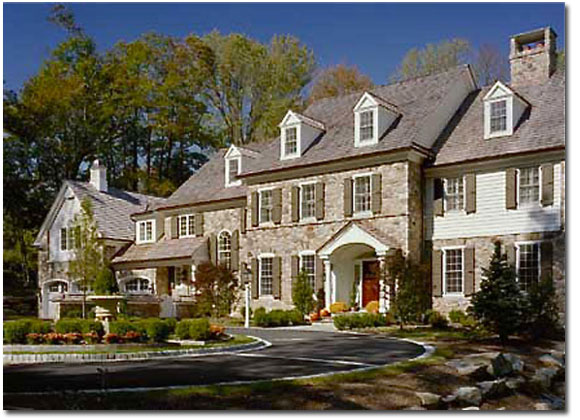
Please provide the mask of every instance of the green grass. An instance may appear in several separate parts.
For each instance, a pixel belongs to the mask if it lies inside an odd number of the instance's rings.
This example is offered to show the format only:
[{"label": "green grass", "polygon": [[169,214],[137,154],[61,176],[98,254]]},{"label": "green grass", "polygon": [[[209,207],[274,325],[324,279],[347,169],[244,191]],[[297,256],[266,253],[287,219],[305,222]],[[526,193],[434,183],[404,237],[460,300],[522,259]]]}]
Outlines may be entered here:
[{"label": "green grass", "polygon": [[[80,351],[74,352],[74,354],[86,354],[127,353],[150,352],[160,352],[170,350],[183,350],[192,349],[217,348],[227,346],[232,346],[252,343],[257,340],[244,335],[234,335],[232,339],[223,341],[210,342],[205,345],[166,345],[134,346],[128,345],[120,348],[118,347],[113,350],[109,350],[105,349]],[[55,350],[56,351],[35,352],[15,351],[9,352],[5,352],[5,354],[61,354],[64,352]]]}]

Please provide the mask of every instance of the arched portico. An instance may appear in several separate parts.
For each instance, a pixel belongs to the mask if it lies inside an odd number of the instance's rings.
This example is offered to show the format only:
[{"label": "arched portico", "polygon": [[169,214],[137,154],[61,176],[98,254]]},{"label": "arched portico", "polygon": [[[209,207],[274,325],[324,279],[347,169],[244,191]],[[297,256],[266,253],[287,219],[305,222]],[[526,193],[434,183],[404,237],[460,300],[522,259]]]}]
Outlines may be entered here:
[{"label": "arched portico", "polygon": [[59,278],[55,278],[43,282],[41,290],[42,302],[41,318],[46,319],[55,319],[58,317],[59,309],[59,304],[58,300],[62,300],[67,292],[69,293],[71,285],[69,280]]},{"label": "arched portico", "polygon": [[354,288],[359,307],[364,307],[369,301],[378,300],[380,305],[380,310],[384,312],[388,309],[388,293],[386,293],[381,274],[384,270],[386,255],[393,253],[394,249],[362,226],[356,222],[351,222],[341,229],[317,251],[324,264],[325,274],[325,285],[326,307],[337,301],[349,302]]}]

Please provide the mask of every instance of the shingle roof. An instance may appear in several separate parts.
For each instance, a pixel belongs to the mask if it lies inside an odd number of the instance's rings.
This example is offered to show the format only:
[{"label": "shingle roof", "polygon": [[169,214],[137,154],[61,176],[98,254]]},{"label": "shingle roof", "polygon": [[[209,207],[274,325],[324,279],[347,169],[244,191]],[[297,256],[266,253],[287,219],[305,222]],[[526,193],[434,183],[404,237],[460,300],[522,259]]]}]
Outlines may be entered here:
[{"label": "shingle roof", "polygon": [[254,160],[250,166],[244,165],[242,175],[313,164],[339,159],[408,147],[420,141],[420,135],[425,121],[448,92],[452,85],[461,77],[471,77],[468,66],[459,66],[448,71],[375,88],[369,92],[383,101],[388,101],[389,105],[396,108],[402,115],[395,128],[387,132],[376,145],[356,148],[354,144],[354,127],[353,108],[364,92],[360,92],[339,97],[319,100],[308,107],[302,114],[324,123],[326,131],[307,151],[304,155],[296,159],[280,160],[280,138],[262,144],[260,159]]},{"label": "shingle roof", "polygon": [[473,93],[464,103],[436,144],[435,148],[437,152],[433,166],[457,163],[465,161],[503,156],[511,154],[539,151],[559,147],[565,147],[565,75],[561,72],[556,72],[546,83],[509,88],[530,104],[529,113],[525,113],[519,125],[511,136],[507,136],[484,139],[484,122],[483,99],[492,86],[485,87]]},{"label": "shingle roof", "polygon": [[134,235],[135,223],[130,219],[131,214],[143,211],[147,208],[163,202],[163,198],[154,197],[137,193],[120,190],[115,188],[109,187],[107,192],[101,192],[94,188],[90,183],[74,181],[65,181],[80,201],[87,197],[92,201],[94,217],[99,231],[103,237],[114,239],[134,240]]},{"label": "shingle roof", "polygon": [[185,238],[162,240],[149,244],[133,244],[127,248],[125,252],[117,256],[113,260],[113,264],[129,263],[165,260],[169,259],[192,258],[201,261],[208,259],[208,255],[207,238],[201,237],[194,237],[192,238]]},{"label": "shingle roof", "polygon": [[[159,204],[154,208],[166,208],[199,203],[244,197],[246,194],[246,187],[242,185],[240,186],[225,187],[225,164],[224,157],[227,149],[220,149],[214,156],[186,181],[169,197],[164,202]],[[244,156],[242,168],[260,155],[251,149],[245,150],[241,149]]]}]

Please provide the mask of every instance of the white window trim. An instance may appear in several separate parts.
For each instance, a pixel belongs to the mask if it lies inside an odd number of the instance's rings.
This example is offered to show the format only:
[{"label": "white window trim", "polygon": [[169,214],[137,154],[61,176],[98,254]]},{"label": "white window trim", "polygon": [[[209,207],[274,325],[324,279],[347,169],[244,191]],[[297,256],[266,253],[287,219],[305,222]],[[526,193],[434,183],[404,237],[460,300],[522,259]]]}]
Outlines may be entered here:
[{"label": "white window trim", "polygon": [[[533,165],[529,166],[524,166],[516,169],[517,176],[516,177],[516,197],[517,209],[527,209],[541,207],[542,193],[542,170],[541,165]],[[538,198],[537,202],[525,203],[521,203],[520,196],[520,170],[528,168],[538,168],[538,184],[539,182],[538,191]]]},{"label": "white window trim", "polygon": [[314,198],[315,206],[314,215],[309,217],[303,218],[302,215],[302,205],[303,207],[302,190],[303,186],[312,185],[316,185],[317,181],[308,181],[299,184],[299,221],[302,222],[310,223],[316,221],[316,187],[314,192],[315,200]]},{"label": "white window trim", "polygon": [[514,243],[516,250],[516,282],[519,284],[520,257],[520,246],[525,245],[531,245],[538,244],[538,283],[540,280],[542,275],[541,270],[542,265],[541,264],[541,245],[542,241],[538,240],[534,241],[519,241]]},{"label": "white window trim", "polygon": [[229,267],[231,270],[232,245],[231,240],[232,242],[232,232],[227,229],[223,229],[218,233],[217,238],[217,258],[218,264],[221,264],[220,259],[220,254],[224,252],[225,251],[220,251],[220,238],[223,233],[227,233],[229,235],[230,243],[230,247],[229,251],[230,255],[230,267]]},{"label": "white window trim", "polygon": [[[300,157],[301,151],[301,139],[302,123],[294,123],[281,127],[281,160],[292,159]],[[286,130],[291,128],[296,128],[296,152],[292,154],[286,154]]]},{"label": "white window trim", "polygon": [[[451,176],[443,178],[443,199],[444,213],[466,214],[466,176],[464,175],[462,176]],[[447,185],[448,179],[457,179],[462,177],[463,187],[463,207],[460,209],[455,209],[449,210],[447,207]]]},{"label": "white window trim", "polygon": [[[189,234],[189,217],[193,217],[194,231],[195,232],[195,216],[196,217],[195,213],[189,213],[187,214],[179,215],[178,218],[178,238],[184,238],[195,237],[195,234]],[[181,235],[181,228],[182,220],[186,220],[186,232],[188,232],[184,235]]]},{"label": "white window trim", "polygon": [[[261,298],[272,298],[273,300],[273,293],[271,294],[263,294],[261,288],[262,290],[262,259],[267,258],[271,258],[272,260],[272,270],[273,272],[273,267],[275,255],[274,253],[263,253],[258,256],[259,263],[258,270],[258,297]],[[274,281],[273,274],[274,274],[272,271],[272,281]]]},{"label": "white window trim", "polygon": [[237,175],[239,175],[240,174],[242,170],[241,165],[242,165],[242,161],[241,156],[237,156],[239,157],[234,157],[226,158],[225,171],[226,187],[236,186],[240,186],[242,183],[241,179],[238,178],[237,180],[233,181],[230,180],[230,173],[229,169],[230,165],[230,162],[236,160],[238,163],[238,168]]},{"label": "white window trim", "polygon": [[[459,245],[457,246],[452,246],[442,247],[441,250],[443,253],[443,259],[442,263],[443,273],[443,293],[442,293],[444,297],[463,297],[465,292],[465,251],[466,245]],[[446,265],[447,251],[452,250],[457,250],[461,248],[462,255],[462,259],[461,282],[462,292],[447,293],[447,276]]]},{"label": "white window trim", "polygon": [[[267,222],[262,222],[261,214],[262,210],[262,199],[261,197],[263,192],[272,191],[276,188],[274,187],[270,187],[266,188],[263,188],[258,190],[258,225],[261,226],[268,226],[273,225],[272,214],[271,215],[271,220]],[[272,195],[272,201],[273,199],[273,193]],[[272,207],[272,212],[273,210],[273,205]]]},{"label": "white window trim", "polygon": [[[138,244],[151,243],[155,242],[156,230],[156,220],[154,219],[144,219],[146,220],[141,220],[137,221],[136,238],[136,243]],[[141,229],[145,226],[146,222],[151,222],[152,224],[152,237],[150,240],[144,239],[146,240],[140,240],[140,235]]]},{"label": "white window trim", "polygon": [[[372,203],[373,181],[373,172],[364,172],[366,173],[356,174],[352,176],[352,194],[351,207],[353,216],[358,217],[368,217],[373,215],[372,210]],[[356,212],[355,208],[356,192],[355,181],[357,178],[361,178],[363,177],[369,177],[370,181],[370,190],[369,194],[370,204],[371,208],[369,210]]]},{"label": "white window trim", "polygon": [[[485,100],[484,105],[484,138],[489,139],[497,137],[507,136],[511,136],[513,133],[513,95],[506,95],[501,97]],[[501,101],[506,101],[506,130],[501,131],[491,132],[491,104]]]},{"label": "white window trim", "polygon": [[[355,147],[362,147],[379,143],[378,142],[378,106],[371,106],[362,108],[355,111]],[[369,111],[373,112],[373,137],[370,139],[361,140],[360,133],[360,126],[361,114]]]},{"label": "white window trim", "polygon": [[[303,271],[302,270],[303,264],[303,257],[306,256],[313,256],[315,257],[314,264],[314,274],[313,272],[314,278],[314,289],[316,288],[316,277],[318,273],[317,272],[316,255],[316,251],[312,250],[304,250],[299,252],[299,272]],[[312,291],[316,294],[316,289]]]}]

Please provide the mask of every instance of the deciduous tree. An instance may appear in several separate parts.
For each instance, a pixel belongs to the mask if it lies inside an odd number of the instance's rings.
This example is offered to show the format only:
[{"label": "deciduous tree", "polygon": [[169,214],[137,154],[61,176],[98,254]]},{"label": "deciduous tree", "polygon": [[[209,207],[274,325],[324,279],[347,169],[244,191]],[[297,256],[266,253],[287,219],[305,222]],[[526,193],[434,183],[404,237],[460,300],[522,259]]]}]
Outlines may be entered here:
[{"label": "deciduous tree", "polygon": [[316,78],[309,97],[308,102],[312,103],[320,99],[344,95],[350,93],[371,89],[374,86],[372,80],[367,76],[361,73],[357,67],[349,67],[343,64],[324,69]]}]

